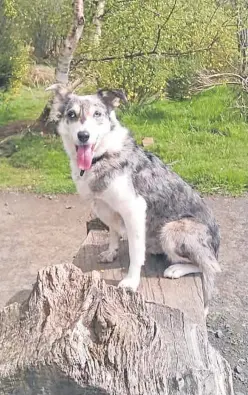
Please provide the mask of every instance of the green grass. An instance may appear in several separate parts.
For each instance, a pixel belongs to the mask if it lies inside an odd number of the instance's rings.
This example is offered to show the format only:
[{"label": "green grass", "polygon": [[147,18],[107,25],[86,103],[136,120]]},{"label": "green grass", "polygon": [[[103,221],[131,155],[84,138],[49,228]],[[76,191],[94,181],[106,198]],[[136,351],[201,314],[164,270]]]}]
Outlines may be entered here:
[{"label": "green grass", "polygon": [[39,116],[47,101],[49,95],[44,88],[38,89],[34,89],[26,87],[23,87],[18,94],[0,94],[0,126],[5,125],[9,123],[14,121],[25,120],[35,120]]},{"label": "green grass", "polygon": [[59,138],[53,137],[48,137],[44,138],[39,136],[28,133],[23,138],[15,137],[14,139],[16,148],[16,152],[8,158],[1,159],[0,170],[0,188],[8,188],[27,189],[32,190],[38,193],[71,193],[75,191],[74,185],[71,179],[68,161]]},{"label": "green grass", "polygon": [[[120,114],[122,123],[131,129],[139,143],[145,136],[154,138],[155,144],[150,149],[156,153],[167,163],[172,163],[172,168],[190,183],[203,193],[219,193],[237,195],[241,194],[248,190],[248,126],[232,108],[235,100],[234,93],[225,86],[199,95],[191,100],[182,102],[176,102],[162,101],[142,108],[132,107]],[[58,138],[45,138],[28,134],[22,139],[15,137],[16,151],[8,158],[0,159],[0,188],[27,188],[36,192],[47,193],[60,193],[71,192],[75,191],[70,175],[68,160]],[[33,107],[23,99],[23,109],[22,114],[32,116],[39,107],[39,90]],[[18,110],[18,115],[15,114],[15,119],[21,118],[21,98],[18,98],[17,103],[12,102],[12,108]],[[2,118],[0,110],[0,123]]]},{"label": "green grass", "polygon": [[240,115],[234,112],[233,108],[235,101],[235,96],[232,90],[225,87],[221,87],[201,94],[188,101],[178,102],[169,101],[156,103],[150,106],[135,110],[130,109],[130,111],[121,115],[122,122],[133,130],[139,144],[144,136],[151,136],[156,140],[152,150],[157,154],[167,163],[173,163],[172,169],[177,172],[187,181],[204,193],[220,193],[236,195],[241,194],[248,190],[248,125],[240,119]]}]

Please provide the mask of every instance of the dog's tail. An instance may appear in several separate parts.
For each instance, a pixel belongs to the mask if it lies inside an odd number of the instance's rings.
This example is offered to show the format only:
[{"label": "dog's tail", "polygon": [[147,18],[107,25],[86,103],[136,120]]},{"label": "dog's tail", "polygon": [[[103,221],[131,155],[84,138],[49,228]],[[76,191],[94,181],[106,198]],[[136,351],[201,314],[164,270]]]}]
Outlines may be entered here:
[{"label": "dog's tail", "polygon": [[189,257],[190,261],[197,265],[202,273],[203,292],[204,302],[204,307],[206,311],[208,308],[209,302],[212,296],[213,291],[214,287],[215,279],[217,273],[221,272],[221,269],[219,263],[216,258],[214,254],[209,247],[201,243],[196,243],[192,249],[190,245]]},{"label": "dog's tail", "polygon": [[[184,261],[186,259],[199,268],[199,272],[202,272],[203,282],[203,288],[204,306],[207,311],[208,306],[213,290],[216,273],[221,271],[220,266],[217,260],[218,252],[218,242],[219,236],[217,228],[216,234],[210,232],[208,226],[190,218],[184,218],[180,220],[168,223],[162,228],[161,239],[162,247],[169,258],[177,256],[180,260],[180,256]],[[213,239],[216,235],[216,243],[213,243]],[[212,246],[216,244],[216,249]]]}]

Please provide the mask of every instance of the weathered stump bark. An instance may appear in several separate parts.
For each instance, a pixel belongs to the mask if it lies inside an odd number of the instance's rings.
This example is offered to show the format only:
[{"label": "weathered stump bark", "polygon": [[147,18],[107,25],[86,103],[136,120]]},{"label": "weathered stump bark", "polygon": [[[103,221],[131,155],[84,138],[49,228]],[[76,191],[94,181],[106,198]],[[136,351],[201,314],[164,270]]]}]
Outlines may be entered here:
[{"label": "weathered stump bark", "polygon": [[[206,326],[199,311],[202,307],[200,283],[196,278],[189,278],[180,282],[169,281],[175,288],[174,298],[179,298],[178,290],[183,290],[187,281],[191,284],[187,291],[188,303],[181,294],[184,305],[181,312],[178,308],[166,306],[162,298],[163,290],[148,291],[149,302],[141,293],[132,293],[107,284],[100,276],[104,275],[108,281],[107,270],[85,274],[72,263],[45,268],[38,273],[37,281],[29,298],[23,305],[13,304],[0,311],[0,394],[31,395],[41,394],[52,395],[84,395],[88,394],[135,395],[233,395],[230,366],[208,342]],[[86,267],[89,262],[82,262],[81,256],[90,257],[97,245],[99,250],[106,241],[106,232],[90,233],[80,253],[76,259],[76,263]],[[148,268],[147,277],[143,277],[141,289],[150,289],[153,279]],[[117,277],[121,270],[115,262],[113,272]],[[198,308],[189,306],[195,297]],[[156,278],[155,283],[163,279]],[[144,286],[145,282],[150,285]]]}]

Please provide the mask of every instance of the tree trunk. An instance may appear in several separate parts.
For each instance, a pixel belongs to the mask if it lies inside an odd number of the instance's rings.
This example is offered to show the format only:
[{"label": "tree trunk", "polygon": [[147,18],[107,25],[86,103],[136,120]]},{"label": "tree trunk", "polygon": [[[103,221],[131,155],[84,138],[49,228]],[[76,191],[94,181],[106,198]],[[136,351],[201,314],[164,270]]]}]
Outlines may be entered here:
[{"label": "tree trunk", "polygon": [[93,36],[93,44],[97,46],[99,45],[102,33],[102,18],[104,14],[105,6],[105,0],[97,0],[95,3],[95,10],[93,18],[93,23],[95,26],[95,30]]},{"label": "tree trunk", "polygon": [[[84,0],[74,0],[73,4],[74,12],[74,16],[72,25],[68,34],[64,42],[64,44],[58,59],[58,62],[55,74],[55,83],[59,83],[64,85],[68,85],[69,81],[69,74],[71,62],[78,43],[82,35],[84,27]],[[40,126],[41,131],[48,133],[55,132],[56,130],[57,119],[51,118],[51,110],[53,99],[49,100],[41,114],[36,123]]]},{"label": "tree trunk", "polygon": [[[0,311],[0,394],[31,395],[37,394],[54,395],[157,395],[233,395],[231,370],[225,359],[209,344],[203,312],[202,297],[199,278],[193,277],[173,281],[155,277],[149,265],[142,279],[141,290],[147,289],[148,301],[142,294],[129,292],[106,284],[100,275],[115,281],[121,271],[122,258],[127,258],[125,244],[122,245],[121,258],[112,265],[99,265],[96,261],[96,252],[102,249],[107,240],[107,232],[91,230],[75,261],[83,270],[72,264],[65,264],[45,268],[38,273],[37,281],[29,298],[23,305],[13,304]],[[173,296],[170,287],[164,290],[163,286],[173,282],[174,292]],[[168,299],[174,306],[165,305]],[[91,269],[102,267],[100,272]],[[86,272],[91,270],[90,274],[83,274],[82,270]],[[175,306],[182,306],[181,311]]]}]

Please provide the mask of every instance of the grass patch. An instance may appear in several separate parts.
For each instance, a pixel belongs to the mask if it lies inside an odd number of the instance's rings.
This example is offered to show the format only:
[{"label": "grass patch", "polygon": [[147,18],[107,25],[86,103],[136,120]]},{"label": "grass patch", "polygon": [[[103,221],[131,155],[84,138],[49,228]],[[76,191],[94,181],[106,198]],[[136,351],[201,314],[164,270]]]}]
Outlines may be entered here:
[{"label": "grass patch", "polygon": [[1,159],[0,166],[0,188],[7,188],[28,189],[38,193],[71,193],[75,191],[74,185],[71,179],[68,160],[62,146],[60,139],[55,137],[48,137],[44,138],[36,135],[26,134],[23,138],[17,137],[14,138],[17,150],[8,158]]},{"label": "grass patch", "polygon": [[[145,136],[154,138],[155,144],[150,149],[160,156],[166,163],[172,163],[172,168],[191,184],[204,193],[219,193],[237,195],[241,194],[248,190],[248,130],[247,125],[232,109],[235,98],[233,92],[229,88],[223,87],[199,95],[191,100],[182,102],[163,101],[139,108],[133,106],[120,114],[121,122],[132,130],[139,143]],[[28,188],[36,192],[47,193],[69,193],[75,190],[71,180],[68,159],[64,153],[60,139],[56,138],[45,138],[28,134],[22,139],[15,137],[16,151],[8,158],[1,159],[0,166],[0,188]],[[23,109],[21,105],[21,98],[18,98],[18,103],[12,103],[14,109],[19,109],[15,116],[23,119],[20,114],[29,114],[29,118],[37,110],[40,103],[34,102],[34,108],[23,99]]]},{"label": "grass patch", "polygon": [[25,120],[35,120],[40,114],[46,103],[48,99],[49,95],[45,90],[45,88],[38,89],[34,89],[27,87],[23,86],[19,93],[12,94],[8,93],[0,94],[0,126],[5,125],[9,123],[14,121]]},{"label": "grass patch", "polygon": [[139,144],[144,136],[154,136],[155,143],[151,150],[160,156],[163,161],[173,164],[172,168],[191,184],[204,193],[219,193],[237,195],[241,194],[248,190],[248,126],[232,109],[235,98],[233,91],[225,87],[221,87],[201,94],[188,101],[178,102],[167,101],[156,103],[146,107],[133,109],[121,114],[121,121],[134,131]]}]

